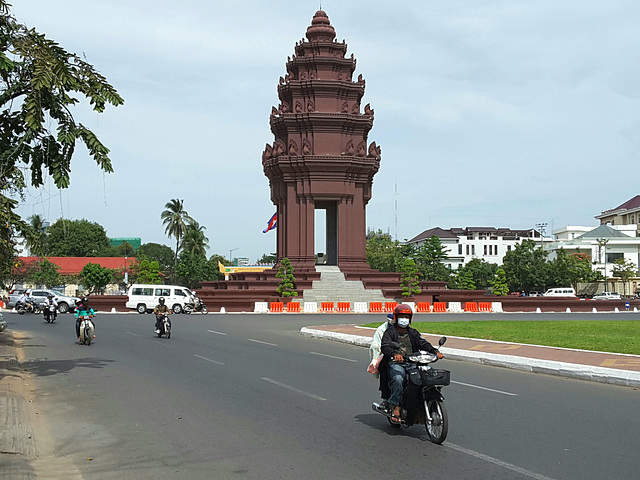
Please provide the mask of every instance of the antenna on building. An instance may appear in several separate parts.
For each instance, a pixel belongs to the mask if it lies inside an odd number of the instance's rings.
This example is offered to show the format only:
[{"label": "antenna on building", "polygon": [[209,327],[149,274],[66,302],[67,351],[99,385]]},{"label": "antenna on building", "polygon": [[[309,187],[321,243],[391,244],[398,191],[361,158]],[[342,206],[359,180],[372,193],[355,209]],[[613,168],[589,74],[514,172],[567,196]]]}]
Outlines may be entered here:
[{"label": "antenna on building", "polygon": [[397,180],[396,178],[395,185],[395,190],[394,207],[394,211],[395,231],[395,240],[396,242],[398,238],[397,233],[397,201],[398,195],[397,184]]}]

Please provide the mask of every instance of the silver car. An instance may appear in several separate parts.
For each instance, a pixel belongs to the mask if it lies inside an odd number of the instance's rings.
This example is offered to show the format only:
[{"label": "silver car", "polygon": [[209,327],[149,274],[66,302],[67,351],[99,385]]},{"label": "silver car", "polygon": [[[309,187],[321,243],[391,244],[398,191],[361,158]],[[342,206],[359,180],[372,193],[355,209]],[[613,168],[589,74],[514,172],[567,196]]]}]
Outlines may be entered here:
[{"label": "silver car", "polygon": [[[41,305],[46,300],[48,295],[52,294],[58,305],[58,311],[61,313],[66,313],[74,310],[77,302],[80,298],[66,296],[57,291],[44,289],[30,289],[30,295],[31,301],[37,305]],[[12,309],[20,298],[20,294],[16,295],[10,295],[10,300],[7,306]]]},{"label": "silver car", "polygon": [[621,299],[621,295],[619,293],[613,292],[602,292],[595,295],[594,294],[593,300],[619,300]]}]

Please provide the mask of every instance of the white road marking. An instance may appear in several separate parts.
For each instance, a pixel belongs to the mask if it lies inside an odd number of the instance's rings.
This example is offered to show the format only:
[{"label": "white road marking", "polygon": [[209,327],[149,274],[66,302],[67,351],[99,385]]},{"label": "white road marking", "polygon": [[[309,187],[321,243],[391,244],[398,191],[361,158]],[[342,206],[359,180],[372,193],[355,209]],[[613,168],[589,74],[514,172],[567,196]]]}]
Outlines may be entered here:
[{"label": "white road marking", "polygon": [[271,343],[266,342],[258,340],[248,338],[250,339],[247,340],[253,342],[267,345],[277,347],[278,345]]},{"label": "white road marking", "polygon": [[347,361],[357,363],[358,361],[356,360],[339,357],[325,354],[314,352],[310,352],[310,354],[317,355],[330,358]]},{"label": "white road marking", "polygon": [[510,396],[518,396],[518,394],[503,391],[489,388],[461,382],[455,381],[451,381],[451,383],[454,383],[460,385],[483,390]]},{"label": "white road marking", "polygon": [[168,348],[170,348],[170,346],[165,342],[160,341],[156,340],[154,340],[154,343],[156,343],[164,346]]},{"label": "white road marking", "polygon": [[219,365],[224,365],[224,363],[207,358],[199,355],[194,354],[194,357],[210,362]]},{"label": "white road marking", "polygon": [[500,460],[478,452],[447,442],[443,445],[460,452],[474,457],[493,464],[507,469],[528,477],[538,480],[553,480],[552,478],[523,468]]},{"label": "white road marking", "polygon": [[207,332],[212,333],[219,335],[227,336],[226,335],[228,334],[220,332],[211,330],[207,330]]},{"label": "white road marking", "polygon": [[139,336],[138,334],[131,332],[126,332],[127,334],[135,336]]},{"label": "white road marking", "polygon": [[262,380],[269,382],[273,384],[290,390],[307,396],[314,399],[322,401],[326,401],[328,399],[306,392],[305,392],[296,388],[282,383],[265,377],[261,377]]}]

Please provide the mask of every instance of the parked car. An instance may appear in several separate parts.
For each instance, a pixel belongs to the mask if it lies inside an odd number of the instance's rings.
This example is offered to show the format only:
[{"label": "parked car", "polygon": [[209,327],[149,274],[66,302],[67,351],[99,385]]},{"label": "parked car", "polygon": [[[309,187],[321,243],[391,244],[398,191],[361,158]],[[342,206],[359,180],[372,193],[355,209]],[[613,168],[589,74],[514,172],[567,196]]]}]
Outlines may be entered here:
[{"label": "parked car", "polygon": [[[54,297],[58,304],[58,311],[61,313],[66,313],[74,310],[77,302],[80,298],[66,296],[57,291],[44,289],[30,289],[30,296],[33,302],[39,305],[45,301],[49,293],[53,294]],[[12,293],[9,297],[8,308],[13,308],[19,300],[24,290]]]},{"label": "parked car", "polygon": [[541,296],[542,295],[541,292],[537,291],[530,291],[528,296],[533,297]]},{"label": "parked car", "polygon": [[552,288],[547,290],[542,296],[549,297],[576,297],[575,289],[567,287],[563,287],[559,288]]},{"label": "parked car", "polygon": [[593,300],[621,300],[621,296],[619,293],[613,292],[602,292],[593,296]]}]

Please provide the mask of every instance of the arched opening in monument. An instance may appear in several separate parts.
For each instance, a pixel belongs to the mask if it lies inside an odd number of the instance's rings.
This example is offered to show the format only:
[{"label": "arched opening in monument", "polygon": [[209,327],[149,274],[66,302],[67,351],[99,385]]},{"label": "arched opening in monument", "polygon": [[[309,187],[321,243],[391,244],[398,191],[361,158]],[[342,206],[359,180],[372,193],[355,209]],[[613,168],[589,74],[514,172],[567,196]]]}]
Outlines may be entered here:
[{"label": "arched opening in monument", "polygon": [[315,246],[316,264],[338,265],[338,230],[337,223],[338,219],[337,212],[337,202],[333,201],[325,201],[317,202],[316,200],[314,214],[315,225],[314,238]]}]

